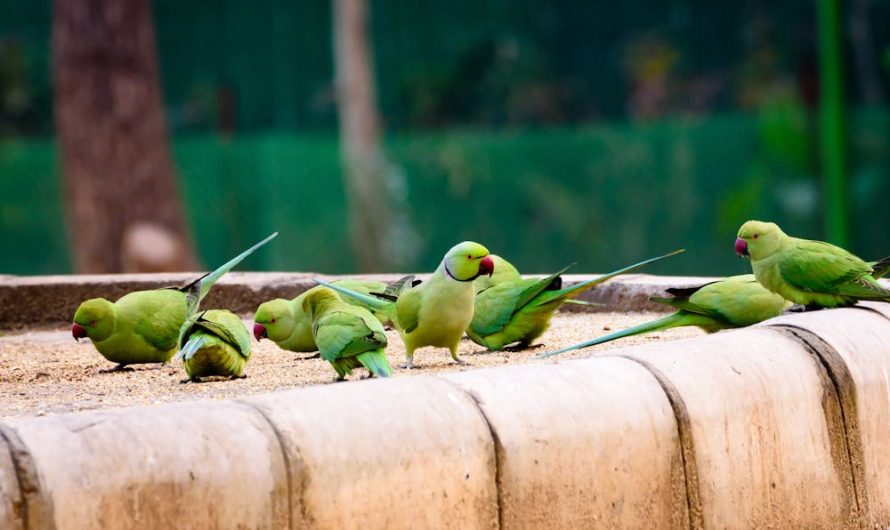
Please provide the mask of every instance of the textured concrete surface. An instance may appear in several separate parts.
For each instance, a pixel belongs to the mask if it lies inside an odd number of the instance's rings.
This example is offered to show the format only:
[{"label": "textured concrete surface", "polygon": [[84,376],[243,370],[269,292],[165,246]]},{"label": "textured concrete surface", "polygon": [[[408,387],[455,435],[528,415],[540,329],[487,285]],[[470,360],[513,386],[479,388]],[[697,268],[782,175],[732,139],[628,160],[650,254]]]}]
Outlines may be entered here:
[{"label": "textured concrete surface", "polygon": [[890,423],[890,320],[879,312],[864,308],[851,308],[829,311],[817,311],[774,319],[769,325],[783,328],[810,346],[819,355],[829,372],[840,396],[859,508],[866,527],[883,529],[890,520]]},{"label": "textured concrete surface", "polygon": [[215,528],[285,528],[288,524],[287,483],[285,465],[272,427],[257,411],[243,404],[231,402],[177,404],[151,408],[134,408],[101,413],[69,415],[49,418],[7,420],[6,425],[20,437],[39,477],[36,496],[51,515],[39,523],[32,518],[27,528],[81,528],[85,529],[172,528],[182,529]]},{"label": "textured concrete surface", "polygon": [[[27,415],[41,415],[208,398],[221,399],[304,386],[331,384],[336,374],[330,364],[321,359],[303,360],[308,354],[284,351],[268,340],[252,343],[253,354],[245,370],[246,379],[209,378],[201,384],[180,384],[185,374],[180,362],[165,365],[136,365],[133,371],[102,373],[115,365],[100,355],[89,341],[74,342],[69,329],[47,331],[12,332],[0,338],[0,418]],[[397,368],[404,360],[404,344],[396,331],[387,332],[389,343],[386,353],[397,378],[524,364],[541,364],[555,361],[535,359],[537,354],[549,348],[558,348],[659,317],[652,313],[560,313],[554,317],[551,328],[540,340],[547,348],[514,352],[482,353],[482,348],[468,340],[463,340],[458,348],[467,365],[454,364],[445,348],[422,348],[415,357],[417,370],[405,370]],[[697,328],[678,328],[560,355],[558,360],[586,357],[593,351],[603,351],[628,345],[703,335]],[[356,370],[350,379],[358,379],[366,374],[366,370]],[[253,322],[247,321],[248,330]]]},{"label": "textured concrete surface", "polygon": [[490,424],[497,450],[501,529],[658,528],[672,529],[689,528],[683,467],[676,424],[668,399],[655,378],[636,362],[613,357],[543,366],[528,366],[476,371],[444,376],[472,395]]},{"label": "textured concrete surface", "polygon": [[[88,298],[101,297],[115,300],[132,291],[184,285],[199,277],[201,273],[169,274],[85,275],[9,277],[0,277],[0,329],[56,325],[69,322],[79,304]],[[232,272],[220,280],[205,300],[204,307],[221,307],[240,314],[252,313],[260,303],[273,298],[293,298],[315,285],[311,279],[315,277],[334,279],[338,277],[309,273],[244,273]],[[625,275],[609,281],[586,292],[578,298],[605,304],[602,308],[568,306],[567,310],[638,311],[665,311],[665,307],[648,301],[649,296],[662,295],[665,287],[681,287],[705,283],[709,278],[701,278],[637,275]],[[566,286],[587,279],[592,275],[565,275]],[[393,281],[403,276],[390,274],[360,276]],[[426,274],[419,274],[418,278],[426,278]]]},{"label": "textured concrete surface", "polygon": [[671,398],[685,443],[692,443],[685,456],[687,481],[690,486],[690,507],[693,527],[736,529],[763,528],[854,528],[856,507],[843,426],[833,387],[818,362],[802,344],[768,328],[725,332],[693,340],[666,342],[631,348],[616,353],[639,362],[656,375]]},{"label": "textured concrete surface", "polygon": [[[216,401],[208,400],[36,418],[0,420],[0,528],[416,528],[444,526],[462,528],[886,528],[890,523],[890,449],[886,440],[890,427],[890,311],[885,303],[866,307],[787,315],[755,327],[684,340],[651,340],[635,346],[593,349],[591,359],[537,361],[526,365],[330,385]],[[561,315],[566,322],[588,318],[595,315]],[[125,376],[144,379],[149,375],[141,370]]]},{"label": "textured concrete surface", "polygon": [[369,381],[362,384],[299,390],[244,399],[262,411],[276,429],[287,459],[293,528],[342,529],[384,528],[390,529],[439,528],[476,529],[497,529],[498,514],[494,447],[488,426],[470,396],[441,379],[416,377],[395,381]]},{"label": "textured concrete surface", "polygon": [[11,449],[0,431],[0,528],[12,530],[24,530],[23,509],[21,492],[14,463],[12,459]]}]

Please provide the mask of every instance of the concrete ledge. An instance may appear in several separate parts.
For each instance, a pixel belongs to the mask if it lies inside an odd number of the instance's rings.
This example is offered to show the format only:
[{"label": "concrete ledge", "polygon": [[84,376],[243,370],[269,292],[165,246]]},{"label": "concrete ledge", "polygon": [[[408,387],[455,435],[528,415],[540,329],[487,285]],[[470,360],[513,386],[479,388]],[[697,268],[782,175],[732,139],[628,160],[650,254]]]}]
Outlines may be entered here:
[{"label": "concrete ledge", "polygon": [[865,526],[885,528],[890,520],[890,427],[890,321],[880,311],[890,309],[889,304],[875,304],[873,308],[863,307],[805,313],[801,315],[785,316],[770,321],[769,326],[785,330],[810,346],[819,356],[829,372],[840,398],[858,502]]},{"label": "concrete ledge", "polygon": [[593,359],[473,371],[439,377],[402,377],[391,380],[354,382],[249,397],[236,401],[205,401],[0,422],[0,528],[410,528],[440,526],[468,528],[884,528],[890,525],[890,406],[890,320],[879,306],[782,316],[757,327],[698,338],[601,352]]},{"label": "concrete ledge", "polygon": [[0,528],[12,530],[25,530],[25,524],[23,511],[24,507],[22,499],[22,495],[10,447],[0,433]]},{"label": "concrete ledge", "polygon": [[754,329],[726,332],[693,340],[666,342],[625,349],[615,353],[638,362],[655,374],[672,397],[682,433],[686,432],[692,444],[692,459],[687,458],[686,474],[694,476],[700,506],[695,506],[695,492],[690,497],[694,527],[716,528],[854,528],[856,507],[845,438],[833,388],[819,365],[803,345],[774,330]]},{"label": "concrete ledge", "polygon": [[390,381],[377,381],[312,388],[247,398],[243,401],[261,410],[275,428],[287,459],[293,528],[361,529],[468,528],[476,529],[497,528],[498,516],[494,449],[487,424],[470,397],[439,378],[414,377]]},{"label": "concrete ledge", "polygon": [[[201,273],[178,273],[174,274],[154,274],[0,277],[0,329],[42,325],[57,325],[69,323],[78,305],[88,298],[102,297],[114,300],[132,291],[184,285],[198,277]],[[309,273],[241,273],[233,272],[223,277],[211,292],[205,303],[209,307],[224,307],[241,314],[252,313],[260,303],[276,297],[292,298],[314,286],[312,278],[317,276],[332,279],[338,277]],[[567,306],[566,310],[635,311],[649,310],[665,311],[665,306],[648,302],[650,296],[662,295],[664,287],[697,285],[710,279],[701,278],[637,275],[627,275],[612,280],[583,294],[580,299],[606,304],[601,308]],[[349,276],[380,279],[390,281],[400,278],[400,274]],[[566,275],[565,280],[567,285],[588,279],[591,275]],[[429,275],[421,274],[419,278],[423,279]]]},{"label": "concrete ledge", "polygon": [[33,494],[52,512],[41,521],[30,520],[25,528],[170,528],[175,520],[177,528],[284,528],[288,526],[287,496],[285,466],[272,428],[260,414],[245,405],[231,402],[195,402],[147,408],[137,408],[90,414],[73,414],[44,419],[17,419],[8,421],[8,426],[23,442],[40,478]]},{"label": "concrete ledge", "polygon": [[676,424],[671,407],[656,379],[639,364],[620,358],[605,358],[554,365],[515,367],[475,371],[444,376],[473,395],[491,427],[497,449],[499,502],[501,509],[501,528],[660,528],[689,528],[684,474]]}]

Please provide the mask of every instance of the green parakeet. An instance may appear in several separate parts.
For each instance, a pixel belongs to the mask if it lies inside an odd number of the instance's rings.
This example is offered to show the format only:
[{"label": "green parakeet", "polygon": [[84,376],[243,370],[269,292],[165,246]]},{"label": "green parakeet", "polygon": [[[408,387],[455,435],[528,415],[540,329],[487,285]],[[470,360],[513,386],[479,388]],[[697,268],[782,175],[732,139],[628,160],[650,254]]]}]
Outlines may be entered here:
[{"label": "green parakeet", "polygon": [[302,310],[311,320],[313,337],[318,346],[322,358],[330,363],[338,374],[337,381],[342,381],[353,369],[363,367],[367,369],[370,375],[381,377],[391,377],[392,370],[385,354],[387,338],[382,324],[371,312],[364,308],[344,302],[332,289],[321,287],[308,292],[302,302]]},{"label": "green parakeet", "polygon": [[825,242],[795,238],[787,235],[774,223],[748,220],[740,229],[735,244],[736,253],[741,257],[750,258],[754,275],[763,286],[791,301],[811,309],[839,307],[853,305],[859,300],[890,301],[890,291],[875,280],[886,272],[887,266],[886,259],[874,264],[869,264],[844,249]]},{"label": "green parakeet", "polygon": [[395,301],[385,300],[355,292],[320,280],[315,281],[348,296],[353,297],[391,316],[391,320],[399,331],[406,348],[406,368],[412,368],[414,352],[417,348],[431,346],[448,348],[454,361],[463,364],[457,353],[460,341],[472,319],[474,308],[474,280],[483,275],[491,275],[494,270],[494,263],[485,247],[475,242],[463,242],[450,249],[428,281],[406,290]]},{"label": "green parakeet", "polygon": [[234,378],[243,377],[244,367],[251,355],[251,336],[240,317],[226,310],[208,310],[197,314],[190,318],[183,327],[179,341],[180,349],[174,359],[181,360],[189,378],[181,382],[199,381],[201,377],[214,376],[228,376]]},{"label": "green parakeet", "polygon": [[751,274],[731,277],[718,281],[691,288],[678,288],[666,289],[673,298],[652,298],[650,300],[675,307],[678,311],[665,317],[539,356],[543,358],[570,351],[589,347],[626,337],[684,326],[696,326],[709,333],[724,329],[748,326],[779,315],[786,309],[791,306],[790,302],[764,288]]},{"label": "green parakeet", "polygon": [[[253,333],[257,340],[268,338],[281,348],[289,351],[302,352],[313,352],[319,350],[312,335],[311,319],[302,309],[304,299],[312,293],[326,287],[316,286],[291,300],[276,299],[265,302],[258,307],[254,319]],[[375,280],[344,279],[331,282],[338,285],[366,295],[375,294],[396,297],[403,291],[411,287],[416,281],[413,276],[406,276],[390,284]],[[374,310],[354,298],[346,297],[344,302]],[[389,321],[389,317],[382,313],[374,314],[385,326]],[[319,357],[315,355],[304,359]]]},{"label": "green parakeet", "polygon": [[102,356],[117,364],[116,371],[130,364],[155,363],[167,363],[177,350],[179,334],[183,325],[212,287],[221,277],[248,256],[276,236],[276,232],[215,270],[180,288],[167,288],[135,292],[125,295],[113,303],[103,298],[96,298],[85,301],[77,309],[72,327],[74,339],[89,338]]},{"label": "green parakeet", "polygon": [[563,289],[561,276],[569,267],[543,278],[523,279],[519,277],[490,287],[478,292],[475,299],[475,310],[473,319],[466,333],[476,343],[492,351],[502,350],[510,344],[519,343],[507,350],[528,349],[534,340],[541,336],[548,328],[553,314],[564,303],[588,289],[618,275],[636,270],[656,261],[681,253],[682,249],[641,262]]}]

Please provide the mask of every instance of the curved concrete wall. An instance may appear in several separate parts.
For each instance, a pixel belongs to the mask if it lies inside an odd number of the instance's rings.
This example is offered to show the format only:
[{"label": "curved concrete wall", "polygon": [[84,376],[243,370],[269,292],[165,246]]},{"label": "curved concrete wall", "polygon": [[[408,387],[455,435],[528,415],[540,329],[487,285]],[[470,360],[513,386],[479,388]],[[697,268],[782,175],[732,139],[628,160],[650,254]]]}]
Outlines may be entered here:
[{"label": "curved concrete wall", "polygon": [[890,523],[890,312],[886,304],[785,316],[754,327],[701,338],[606,351],[591,359],[462,372],[440,377],[415,377],[314,387],[228,401],[194,402],[84,414],[8,420],[0,425],[0,528],[224,528],[681,528],[885,528]]}]

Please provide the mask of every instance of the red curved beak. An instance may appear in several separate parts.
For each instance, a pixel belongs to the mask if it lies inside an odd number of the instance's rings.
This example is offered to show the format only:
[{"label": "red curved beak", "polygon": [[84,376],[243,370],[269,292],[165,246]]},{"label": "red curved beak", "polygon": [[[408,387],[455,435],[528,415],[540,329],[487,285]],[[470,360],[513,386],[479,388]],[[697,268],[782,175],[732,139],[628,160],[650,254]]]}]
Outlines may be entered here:
[{"label": "red curved beak", "polygon": [[255,323],[253,327],[253,334],[257,341],[259,341],[264,338],[268,338],[267,331],[265,327],[261,324]]},{"label": "red curved beak", "polygon": [[735,242],[735,251],[738,256],[742,258],[749,257],[749,253],[747,244],[745,240],[741,238],[737,238]]},{"label": "red curved beak", "polygon": [[76,323],[73,323],[71,329],[72,335],[75,339],[77,341],[82,338],[87,338],[87,332],[85,328]]},{"label": "red curved beak", "polygon": [[494,270],[494,264],[493,259],[489,256],[487,256],[481,260],[479,266],[479,275],[486,275],[491,276]]}]

